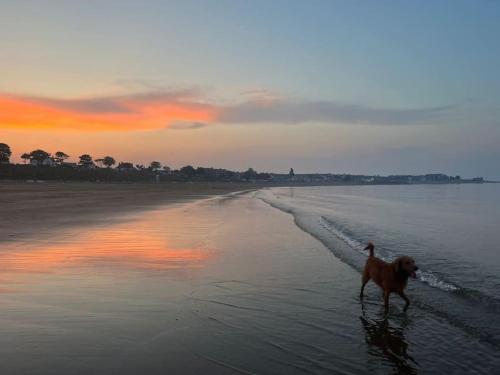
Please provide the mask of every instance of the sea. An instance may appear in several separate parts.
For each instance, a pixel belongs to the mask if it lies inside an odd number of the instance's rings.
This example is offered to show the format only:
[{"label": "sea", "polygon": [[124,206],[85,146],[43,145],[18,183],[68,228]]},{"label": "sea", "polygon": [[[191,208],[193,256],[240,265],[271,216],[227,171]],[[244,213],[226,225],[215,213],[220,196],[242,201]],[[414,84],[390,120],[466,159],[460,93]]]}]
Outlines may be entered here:
[{"label": "sea", "polygon": [[413,257],[420,268],[415,281],[410,279],[408,292],[415,308],[445,320],[452,326],[464,331],[474,340],[486,343],[493,348],[500,349],[500,248],[499,241],[500,219],[500,184],[437,184],[425,185],[355,186],[274,188],[262,192],[260,198],[272,206],[292,215],[297,226],[323,243],[339,260],[360,273],[367,257],[366,245],[369,240],[376,245],[375,255],[390,263],[399,256],[406,255]]}]

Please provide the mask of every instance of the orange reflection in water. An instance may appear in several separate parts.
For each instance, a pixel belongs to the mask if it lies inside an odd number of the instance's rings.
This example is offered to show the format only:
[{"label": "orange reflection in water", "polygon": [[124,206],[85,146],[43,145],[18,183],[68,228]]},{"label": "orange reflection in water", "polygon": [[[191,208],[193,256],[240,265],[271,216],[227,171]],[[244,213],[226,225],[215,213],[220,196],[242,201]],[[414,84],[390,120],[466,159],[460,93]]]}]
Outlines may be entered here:
[{"label": "orange reflection in water", "polygon": [[111,269],[116,268],[134,270],[154,270],[189,269],[202,267],[205,262],[212,254],[210,250],[202,247],[190,246],[189,239],[182,236],[174,241],[159,229],[151,230],[147,224],[143,223],[140,227],[132,225],[118,225],[105,229],[92,230],[73,237],[69,240],[30,244],[25,248],[18,246],[4,247],[0,253],[0,264],[3,272],[40,273],[48,273],[71,267],[103,267]]}]

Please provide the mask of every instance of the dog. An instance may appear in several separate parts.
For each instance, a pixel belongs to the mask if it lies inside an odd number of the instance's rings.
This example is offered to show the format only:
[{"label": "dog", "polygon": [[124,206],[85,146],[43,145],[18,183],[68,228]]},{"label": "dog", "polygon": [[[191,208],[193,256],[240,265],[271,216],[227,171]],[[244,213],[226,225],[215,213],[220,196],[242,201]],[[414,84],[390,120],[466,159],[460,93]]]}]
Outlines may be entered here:
[{"label": "dog", "polygon": [[413,258],[406,256],[399,257],[390,264],[374,256],[374,245],[370,241],[364,250],[369,250],[369,256],[367,260],[363,271],[360,298],[363,298],[364,289],[369,280],[373,280],[383,291],[385,312],[387,313],[389,305],[389,297],[391,293],[397,293],[406,303],[404,309],[406,312],[411,302],[404,292],[409,277],[416,278],[416,272],[418,269]]}]

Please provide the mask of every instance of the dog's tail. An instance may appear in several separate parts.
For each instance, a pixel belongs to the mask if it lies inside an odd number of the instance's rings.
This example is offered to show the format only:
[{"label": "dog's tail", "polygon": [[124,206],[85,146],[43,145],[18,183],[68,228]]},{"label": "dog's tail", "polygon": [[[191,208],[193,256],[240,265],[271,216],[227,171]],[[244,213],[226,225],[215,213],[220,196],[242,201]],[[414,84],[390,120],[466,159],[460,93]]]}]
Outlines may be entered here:
[{"label": "dog's tail", "polygon": [[369,250],[369,256],[374,256],[374,244],[372,242],[368,242],[368,243],[364,250]]}]

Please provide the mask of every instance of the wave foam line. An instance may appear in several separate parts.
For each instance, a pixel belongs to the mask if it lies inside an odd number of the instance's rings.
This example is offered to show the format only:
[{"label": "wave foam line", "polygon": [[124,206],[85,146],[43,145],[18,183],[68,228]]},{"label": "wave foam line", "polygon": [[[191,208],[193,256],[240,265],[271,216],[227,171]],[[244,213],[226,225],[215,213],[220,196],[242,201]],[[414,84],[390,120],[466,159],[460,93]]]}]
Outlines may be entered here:
[{"label": "wave foam line", "polygon": [[[320,217],[319,224],[344,242],[350,247],[360,253],[367,256],[368,252],[364,250],[364,244],[348,236],[340,230],[336,228],[334,224],[324,217]],[[431,286],[446,291],[454,292],[460,290],[459,287],[451,283],[443,281],[430,271],[425,271],[420,269],[416,272],[418,280]],[[387,262],[392,262],[396,257],[391,254],[385,257],[377,252],[376,256]]]}]

